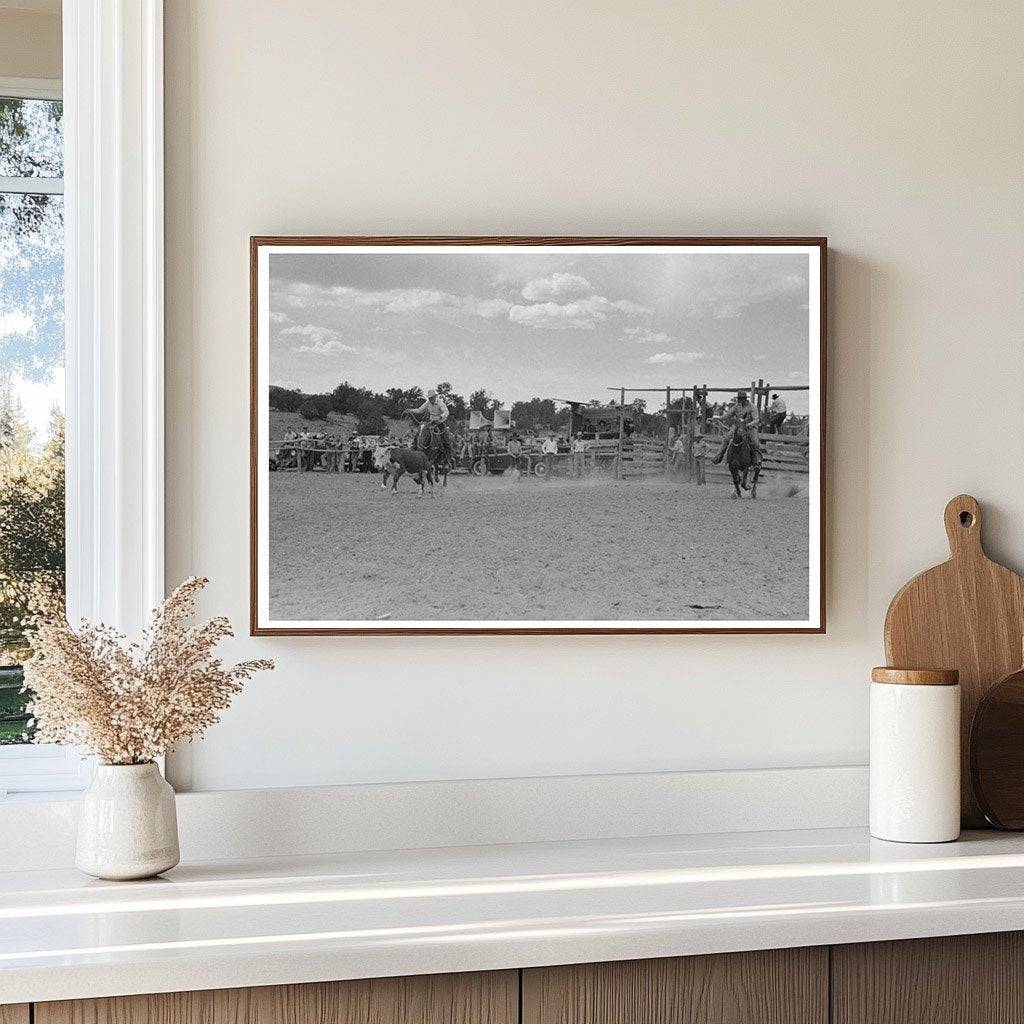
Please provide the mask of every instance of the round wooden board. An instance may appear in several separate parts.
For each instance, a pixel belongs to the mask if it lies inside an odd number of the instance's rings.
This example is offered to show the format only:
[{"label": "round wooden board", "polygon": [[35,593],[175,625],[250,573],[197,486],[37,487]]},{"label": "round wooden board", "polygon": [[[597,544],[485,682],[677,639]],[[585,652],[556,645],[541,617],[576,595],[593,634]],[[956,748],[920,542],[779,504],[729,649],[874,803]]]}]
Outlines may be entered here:
[{"label": "round wooden board", "polygon": [[972,724],[970,738],[970,769],[974,795],[987,820],[996,827],[1017,830],[1024,829],[1024,669],[1019,669],[992,686],[980,701]]}]

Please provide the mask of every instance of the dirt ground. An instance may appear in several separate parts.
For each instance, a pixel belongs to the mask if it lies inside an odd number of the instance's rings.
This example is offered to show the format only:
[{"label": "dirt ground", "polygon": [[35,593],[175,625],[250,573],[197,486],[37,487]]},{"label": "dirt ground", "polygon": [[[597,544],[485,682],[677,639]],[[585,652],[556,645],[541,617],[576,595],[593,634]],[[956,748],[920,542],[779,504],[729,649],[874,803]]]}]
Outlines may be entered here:
[{"label": "dirt ground", "polygon": [[732,500],[724,480],[699,489],[688,481],[660,477],[642,481],[535,479],[450,477],[447,490],[419,500],[415,484],[403,477],[397,497],[381,491],[379,474],[270,473],[270,616],[276,620],[531,619],[652,620],[803,620],[808,610],[808,504],[805,492],[788,498],[789,486],[762,481],[758,500]]}]

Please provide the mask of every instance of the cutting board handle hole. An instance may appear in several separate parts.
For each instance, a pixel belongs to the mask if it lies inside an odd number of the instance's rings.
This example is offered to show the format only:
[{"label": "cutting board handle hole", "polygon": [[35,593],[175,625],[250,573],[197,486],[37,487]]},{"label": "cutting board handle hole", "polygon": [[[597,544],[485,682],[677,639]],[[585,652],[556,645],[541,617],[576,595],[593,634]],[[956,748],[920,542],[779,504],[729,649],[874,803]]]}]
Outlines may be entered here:
[{"label": "cutting board handle hole", "polygon": [[965,510],[959,513],[959,518],[960,524],[966,528],[970,528],[973,524],[974,520],[974,515],[970,512]]}]

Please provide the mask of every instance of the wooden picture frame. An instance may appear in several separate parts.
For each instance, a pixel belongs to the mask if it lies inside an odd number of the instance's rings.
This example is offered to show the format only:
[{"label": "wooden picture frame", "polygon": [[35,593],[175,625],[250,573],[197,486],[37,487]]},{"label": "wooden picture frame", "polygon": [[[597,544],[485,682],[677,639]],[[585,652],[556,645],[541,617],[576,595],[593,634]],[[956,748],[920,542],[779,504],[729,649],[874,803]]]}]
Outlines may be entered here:
[{"label": "wooden picture frame", "polygon": [[[643,237],[454,236],[253,236],[250,240],[250,631],[253,636],[430,635],[663,634],[823,634],[826,629],[826,501],[827,317],[827,240],[822,237]],[[795,500],[806,500],[808,511],[807,542],[807,615],[801,618],[736,620],[696,619],[665,620],[661,619],[489,619],[442,618],[392,620],[387,617],[320,620],[303,615],[296,618],[272,614],[270,603],[270,486],[271,466],[286,446],[279,439],[269,437],[270,355],[270,322],[271,256],[364,257],[382,257],[391,253],[425,257],[470,256],[521,257],[526,254],[549,257],[566,256],[566,264],[586,269],[587,257],[662,256],[668,266],[673,257],[693,257],[693,265],[699,265],[698,256],[750,256],[754,268],[758,256],[792,255],[806,260],[806,303],[794,306],[799,290],[788,292],[780,307],[792,323],[794,308],[807,309],[807,384],[791,386],[791,390],[807,396],[806,435],[796,434],[793,450],[805,451],[807,482],[804,492],[795,484]],[[664,414],[666,436],[664,473],[672,456],[666,443],[672,435],[674,418],[679,417],[678,437],[684,439],[685,468],[692,473],[697,460],[703,466],[711,461],[693,459],[694,437],[699,438],[712,397],[726,389],[706,386],[707,373],[684,365],[681,372],[670,368],[663,372],[667,378],[692,377],[691,385],[680,385],[668,380],[664,392]],[[601,295],[584,296],[577,305],[548,296],[543,288],[534,287],[529,305],[511,305],[504,299],[510,320],[518,314],[522,321],[573,317],[582,310],[573,328],[590,329],[586,316],[602,327],[622,309],[629,315],[642,308],[645,316],[653,311],[627,299],[610,300]],[[616,477],[629,460],[628,450],[638,462],[658,464],[656,448],[641,431],[628,436],[626,424],[644,420],[657,421],[658,413],[648,414],[626,403],[630,392],[655,391],[634,387],[631,381],[613,389],[611,408],[618,408],[619,433],[615,467]],[[298,345],[295,349],[325,356],[350,350],[357,356],[370,348],[338,340],[339,331],[294,323],[287,329],[302,340],[314,339],[313,344]],[[762,474],[769,479],[789,480],[792,468],[787,446],[762,434],[764,461]],[[311,446],[309,455],[294,451],[296,461],[310,467],[339,471],[339,460],[348,470],[350,458],[341,447],[337,456]],[[324,545],[312,558],[319,561],[318,570],[328,567],[322,579],[333,586],[330,573],[345,574],[344,566],[334,569],[337,543],[326,530]],[[757,418],[767,411],[769,394],[783,389],[765,382],[764,376],[751,379]],[[349,285],[321,285],[315,295],[333,294],[356,309],[364,294]],[[379,305],[387,299],[388,307],[402,308],[403,296],[414,289],[393,288],[389,291],[368,292]],[[774,300],[770,282],[763,288],[768,298],[736,294],[733,301],[739,309]],[[649,355],[645,361],[655,367],[646,377],[656,377],[659,365],[691,354],[666,352]],[[569,423],[584,424],[586,412],[594,403],[587,405],[581,400],[570,406]],[[594,427],[593,441],[582,443],[594,446],[594,468],[606,450],[598,427]],[[530,285],[572,278],[589,285],[584,272],[537,278]],[[319,400],[328,396],[278,387],[275,393],[292,401],[295,394]],[[445,493],[445,516],[458,515],[455,490]],[[728,319],[742,315],[725,306],[710,316],[714,319]],[[388,508],[409,508],[403,502],[415,493],[409,491],[390,507],[382,497],[383,516]],[[751,592],[770,585],[771,573],[763,579],[750,577]],[[454,310],[461,316],[466,302],[457,296],[448,296]],[[519,474],[532,487],[534,480],[524,475],[533,463],[530,455]],[[649,339],[668,338],[663,331],[647,329]],[[319,600],[321,587],[315,582],[301,589],[314,591]],[[451,557],[434,551],[423,559]],[[735,507],[747,509],[747,494]],[[306,520],[307,506],[300,503],[301,519]],[[338,380],[347,380],[355,373],[339,373]],[[289,300],[301,303],[302,289]],[[691,601],[690,607],[706,611],[706,607]],[[481,308],[482,315],[492,316],[492,308]],[[441,371],[436,374],[446,381],[451,374]],[[305,523],[311,539],[317,530]],[[360,263],[340,263],[330,265],[354,267]],[[721,495],[720,483],[714,488],[717,501]],[[509,413],[500,409],[506,418],[493,420],[505,424]],[[338,443],[334,440],[311,442],[324,445]],[[309,463],[314,457],[323,461],[315,467]],[[786,497],[773,496],[772,501],[785,502]],[[582,428],[576,434],[583,439],[588,436]],[[429,570],[418,582],[431,579]],[[344,480],[346,486],[355,482],[354,477]],[[727,391],[737,386],[730,379]],[[561,400],[560,394],[543,396]],[[760,507],[768,508],[772,502],[764,501]],[[416,292],[430,291],[417,285]],[[737,383],[745,386],[745,375]],[[776,266],[767,259],[764,266]],[[704,300],[696,293],[696,303]],[[271,452],[271,441],[278,446]]]}]

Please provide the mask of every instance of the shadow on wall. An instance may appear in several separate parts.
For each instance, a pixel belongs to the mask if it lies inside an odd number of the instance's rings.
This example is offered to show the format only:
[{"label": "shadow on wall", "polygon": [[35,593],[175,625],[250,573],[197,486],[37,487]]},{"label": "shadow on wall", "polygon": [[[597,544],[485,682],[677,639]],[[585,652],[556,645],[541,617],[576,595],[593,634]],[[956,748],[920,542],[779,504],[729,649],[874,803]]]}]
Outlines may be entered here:
[{"label": "shadow on wall", "polygon": [[[828,365],[826,426],[827,434],[826,489],[827,539],[826,584],[829,633],[841,622],[843,633],[857,638],[871,632],[881,637],[881,622],[870,622],[869,546],[871,501],[869,467],[871,428],[871,375],[874,334],[872,311],[886,285],[878,269],[839,250],[830,249],[828,271]],[[842,602],[838,581],[842,579]]]}]

